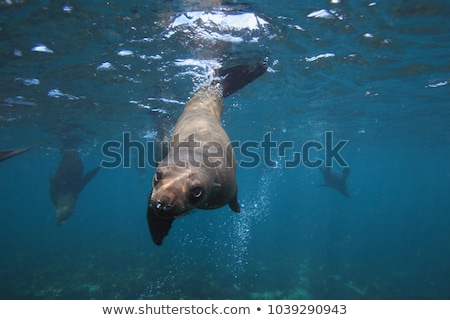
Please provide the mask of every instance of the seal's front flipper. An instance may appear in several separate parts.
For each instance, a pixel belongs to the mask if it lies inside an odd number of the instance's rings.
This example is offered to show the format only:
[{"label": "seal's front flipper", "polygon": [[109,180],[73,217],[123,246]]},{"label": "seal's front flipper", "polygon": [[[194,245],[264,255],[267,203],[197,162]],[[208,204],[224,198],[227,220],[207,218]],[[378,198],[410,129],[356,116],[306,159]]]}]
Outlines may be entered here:
[{"label": "seal's front flipper", "polygon": [[25,148],[21,149],[4,150],[0,150],[0,161],[2,161],[12,157],[19,154],[27,151],[31,149],[32,148]]},{"label": "seal's front flipper", "polygon": [[174,220],[174,218],[163,219],[156,215],[151,206],[148,206],[147,215],[147,219],[149,230],[151,234],[153,242],[159,246],[162,244],[163,239],[168,233]]},{"label": "seal's front flipper", "polygon": [[237,199],[237,191],[234,197],[233,197],[229,203],[229,206],[231,210],[237,213],[241,212],[240,211],[240,206]]},{"label": "seal's front flipper", "polygon": [[324,174],[324,177],[329,175],[331,172],[331,168],[329,167],[324,167],[326,168],[319,167],[320,171]]},{"label": "seal's front flipper", "polygon": [[99,166],[95,168],[86,173],[83,177],[81,181],[80,192],[86,186],[93,177],[97,174],[101,167]]},{"label": "seal's front flipper", "polygon": [[263,60],[252,64],[239,65],[227,68],[221,69],[218,71],[218,75],[223,78],[221,83],[223,90],[223,97],[226,97],[244,87],[251,82],[263,74],[267,69],[267,60]]},{"label": "seal's front flipper", "polygon": [[342,176],[344,180],[347,178],[350,172],[350,171],[349,167],[345,167],[342,172]]}]

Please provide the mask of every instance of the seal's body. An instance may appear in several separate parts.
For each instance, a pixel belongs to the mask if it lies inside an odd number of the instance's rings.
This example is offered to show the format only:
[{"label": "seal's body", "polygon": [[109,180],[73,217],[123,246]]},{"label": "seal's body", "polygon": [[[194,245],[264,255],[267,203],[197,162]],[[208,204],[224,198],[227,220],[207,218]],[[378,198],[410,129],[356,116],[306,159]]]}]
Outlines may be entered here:
[{"label": "seal's body", "polygon": [[56,210],[56,217],[57,225],[61,225],[70,217],[74,210],[76,202],[80,193],[91,179],[95,176],[100,169],[100,167],[96,167],[88,172],[83,176],[83,165],[82,160],[77,150],[73,149],[64,149],[62,152],[62,158],[54,176],[50,178],[50,196],[53,204]]},{"label": "seal's body", "polygon": [[154,188],[150,200],[154,208],[161,217],[176,217],[193,208],[208,209],[214,209],[229,204],[234,211],[239,212],[239,206],[237,202],[237,189],[235,175],[235,156],[229,138],[220,123],[222,110],[222,95],[220,86],[216,85],[201,89],[189,100],[174,129],[172,143],[167,156],[158,166],[153,183]]},{"label": "seal's body", "polygon": [[153,189],[149,199],[147,218],[150,231],[155,244],[160,245],[170,229],[174,219],[184,215],[194,208],[205,209],[215,209],[228,204],[233,211],[239,212],[240,208],[237,200],[236,163],[234,152],[229,139],[221,124],[223,98],[244,86],[266,71],[266,65],[259,63],[253,66],[239,66],[224,70],[219,74],[225,76],[224,80],[219,83],[209,85],[199,90],[187,103],[174,128],[168,155],[158,164],[153,180]]}]

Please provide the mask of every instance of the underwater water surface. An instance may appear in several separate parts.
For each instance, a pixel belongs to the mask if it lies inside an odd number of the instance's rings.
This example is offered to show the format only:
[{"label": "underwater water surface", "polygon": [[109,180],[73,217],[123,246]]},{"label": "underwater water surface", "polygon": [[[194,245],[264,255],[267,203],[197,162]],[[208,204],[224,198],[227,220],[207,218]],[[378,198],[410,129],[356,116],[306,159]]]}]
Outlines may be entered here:
[{"label": "underwater water surface", "polygon": [[[34,148],[0,163],[0,299],[450,299],[450,128],[450,34],[448,1],[235,1],[32,1],[0,1],[0,149]],[[241,165],[250,159],[237,149],[240,213],[233,213],[228,207],[207,211],[197,210],[175,221],[162,246],[155,246],[151,239],[146,222],[147,198],[151,190],[155,168],[136,169],[137,149],[131,149],[131,167],[101,168],[80,193],[73,214],[58,227],[49,189],[62,158],[61,152],[68,137],[77,141],[76,148],[86,173],[108,159],[101,148],[109,141],[123,141],[125,132],[135,141],[146,143],[170,132],[189,97],[214,77],[214,69],[231,62],[237,64],[267,58],[268,70],[263,76],[224,100],[223,125],[232,142],[262,141],[268,133],[275,143],[291,142],[293,147],[283,154],[274,149],[254,148],[260,161],[249,167]],[[351,170],[347,180],[349,198],[324,184],[322,172],[303,163],[291,168],[288,161],[310,140],[325,145],[326,132],[333,133],[333,145],[346,141],[339,153]],[[309,160],[324,158],[324,150],[316,149]],[[342,172],[342,165],[333,160],[332,172]]]}]

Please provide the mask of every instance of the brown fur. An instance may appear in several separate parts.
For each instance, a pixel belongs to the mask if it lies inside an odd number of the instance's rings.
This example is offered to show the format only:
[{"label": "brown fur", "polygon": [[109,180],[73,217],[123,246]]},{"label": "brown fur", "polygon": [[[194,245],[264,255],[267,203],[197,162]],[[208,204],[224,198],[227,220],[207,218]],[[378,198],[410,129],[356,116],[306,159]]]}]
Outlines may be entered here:
[{"label": "brown fur", "polygon": [[[235,174],[235,156],[229,139],[221,124],[222,104],[223,100],[221,86],[218,84],[209,86],[198,91],[187,103],[174,128],[171,144],[167,157],[158,165],[153,183],[153,191],[150,198],[150,203],[158,216],[170,218],[177,217],[185,214],[193,208],[208,209],[214,209],[229,204],[232,210],[239,212],[240,208],[237,202],[237,188]],[[203,195],[197,199],[192,196],[192,189],[200,186]],[[158,208],[157,202],[164,203],[164,207]],[[213,165],[216,161],[220,165]]]}]

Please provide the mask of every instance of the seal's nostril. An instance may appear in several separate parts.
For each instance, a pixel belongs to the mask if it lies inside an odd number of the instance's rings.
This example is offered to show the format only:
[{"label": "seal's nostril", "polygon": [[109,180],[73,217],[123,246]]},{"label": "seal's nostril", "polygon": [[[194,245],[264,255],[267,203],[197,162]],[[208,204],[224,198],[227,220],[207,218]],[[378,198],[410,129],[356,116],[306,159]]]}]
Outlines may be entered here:
[{"label": "seal's nostril", "polygon": [[172,206],[170,198],[166,196],[162,196],[158,201],[157,199],[155,203],[155,207],[157,210],[161,210],[166,211],[170,210]]}]

